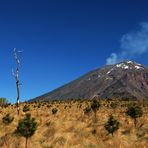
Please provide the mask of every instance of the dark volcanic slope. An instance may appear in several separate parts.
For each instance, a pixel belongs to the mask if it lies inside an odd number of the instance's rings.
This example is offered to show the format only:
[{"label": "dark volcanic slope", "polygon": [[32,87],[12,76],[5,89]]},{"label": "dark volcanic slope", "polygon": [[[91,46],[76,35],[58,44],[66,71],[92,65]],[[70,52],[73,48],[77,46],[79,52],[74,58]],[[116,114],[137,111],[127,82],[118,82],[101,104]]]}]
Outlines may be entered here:
[{"label": "dark volcanic slope", "polygon": [[58,99],[60,100],[67,99],[79,99],[77,98],[86,99],[91,99],[95,97],[98,98],[111,98],[132,99],[143,99],[143,98],[147,99],[148,97],[148,69],[143,66],[140,64],[130,61],[127,61],[113,65],[106,66],[102,68],[92,71],[70,83],[59,88],[53,91],[41,96],[34,99],[32,100],[47,100],[45,101]]}]

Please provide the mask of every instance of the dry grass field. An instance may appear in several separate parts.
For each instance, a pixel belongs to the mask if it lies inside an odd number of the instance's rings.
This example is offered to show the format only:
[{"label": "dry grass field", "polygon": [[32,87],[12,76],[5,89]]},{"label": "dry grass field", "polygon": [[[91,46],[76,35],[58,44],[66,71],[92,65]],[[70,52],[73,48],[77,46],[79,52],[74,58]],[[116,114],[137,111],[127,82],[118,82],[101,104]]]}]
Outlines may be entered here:
[{"label": "dry grass field", "polygon": [[[113,109],[110,105],[112,101],[101,101],[100,102],[101,105],[97,112],[97,122],[94,121],[94,113],[95,112],[91,111],[85,115],[84,110],[87,106],[90,106],[91,101],[82,101],[78,101],[52,102],[53,103],[42,102],[30,103],[28,104],[30,109],[31,116],[36,118],[38,125],[37,129],[35,133],[28,141],[28,148],[148,148],[148,104],[144,103],[144,104],[140,103],[143,110],[143,116],[138,119],[137,127],[135,129],[133,121],[130,117],[125,114],[125,112],[127,109],[127,105],[132,102],[124,101],[113,101],[113,102],[117,103],[117,107]],[[17,135],[14,132],[18,124],[17,110],[15,105],[11,105],[5,108],[0,107],[0,148],[25,148],[25,138]],[[119,129],[115,132],[113,137],[105,130],[104,125],[108,119],[110,114],[121,123]],[[6,125],[2,122],[2,118],[8,113],[14,117],[14,121],[10,125]],[[21,113],[20,118],[24,118],[25,114],[22,110],[25,104],[26,103],[21,103]],[[58,110],[56,114],[51,113],[53,108],[57,108]]]}]

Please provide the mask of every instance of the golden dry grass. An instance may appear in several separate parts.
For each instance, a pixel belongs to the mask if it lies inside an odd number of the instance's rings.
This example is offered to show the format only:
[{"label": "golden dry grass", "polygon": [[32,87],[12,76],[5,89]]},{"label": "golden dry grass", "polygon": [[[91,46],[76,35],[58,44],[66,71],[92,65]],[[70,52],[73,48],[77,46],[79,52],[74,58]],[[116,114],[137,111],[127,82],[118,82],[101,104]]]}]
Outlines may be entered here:
[{"label": "golden dry grass", "polygon": [[[30,107],[30,112],[33,118],[34,116],[38,124],[37,130],[33,136],[29,139],[28,144],[28,148],[148,148],[148,107],[146,104],[143,108],[144,113],[142,117],[138,119],[138,123],[136,129],[131,118],[126,116],[125,112],[127,107],[122,105],[130,103],[123,101],[124,102],[118,101],[118,105],[116,109],[113,109],[109,106],[110,102],[105,101],[101,101],[101,106],[97,113],[97,123],[94,122],[94,113],[92,112],[84,115],[84,109],[90,105],[90,101],[69,101],[65,102],[45,103],[36,103],[28,104]],[[16,111],[15,104],[6,108],[0,108],[0,148],[25,148],[25,138],[17,136],[14,132],[17,126],[18,122],[17,109]],[[107,121],[110,114],[113,114],[114,118],[120,122],[120,126],[119,131],[115,132],[114,137],[108,134],[104,127],[105,122]],[[6,126],[2,121],[2,117],[8,113],[14,116],[14,121],[10,125]],[[22,109],[25,104],[21,104],[21,119],[26,115],[22,110]],[[58,112],[54,115],[52,113],[52,108],[57,108]]]}]

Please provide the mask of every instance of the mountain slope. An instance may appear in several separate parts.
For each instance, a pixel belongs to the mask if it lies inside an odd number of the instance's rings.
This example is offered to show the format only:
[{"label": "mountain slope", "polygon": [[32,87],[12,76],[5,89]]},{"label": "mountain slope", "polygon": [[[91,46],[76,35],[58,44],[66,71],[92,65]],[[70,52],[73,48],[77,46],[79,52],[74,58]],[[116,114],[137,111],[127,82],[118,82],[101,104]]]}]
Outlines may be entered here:
[{"label": "mountain slope", "polygon": [[110,98],[132,99],[147,99],[148,97],[148,69],[142,65],[135,62],[129,61],[126,61],[113,65],[106,66],[102,68],[94,70],[79,78],[57,89],[53,91],[38,97],[32,100],[47,100],[45,101],[58,99],[60,100],[69,99],[76,99],[80,98],[82,99],[103,98],[101,99]]}]

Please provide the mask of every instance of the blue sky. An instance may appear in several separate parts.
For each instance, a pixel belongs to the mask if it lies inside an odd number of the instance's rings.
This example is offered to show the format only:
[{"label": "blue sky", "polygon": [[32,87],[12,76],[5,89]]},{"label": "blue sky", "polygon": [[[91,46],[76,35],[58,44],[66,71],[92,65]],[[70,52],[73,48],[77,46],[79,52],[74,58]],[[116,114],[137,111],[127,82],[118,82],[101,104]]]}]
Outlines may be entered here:
[{"label": "blue sky", "polygon": [[22,83],[21,90],[21,99],[22,101],[30,99],[50,91],[82,75],[91,70],[106,64],[112,64],[122,60],[131,59],[148,66],[148,8],[148,4],[147,0],[88,0],[62,0],[14,0],[7,0],[3,1],[0,1],[0,65],[1,69],[0,84],[0,97],[7,97],[11,102],[15,102],[16,98],[16,94],[15,81],[12,75],[11,70],[16,67],[12,52],[14,47],[24,52],[20,54],[21,61],[20,82]]}]

